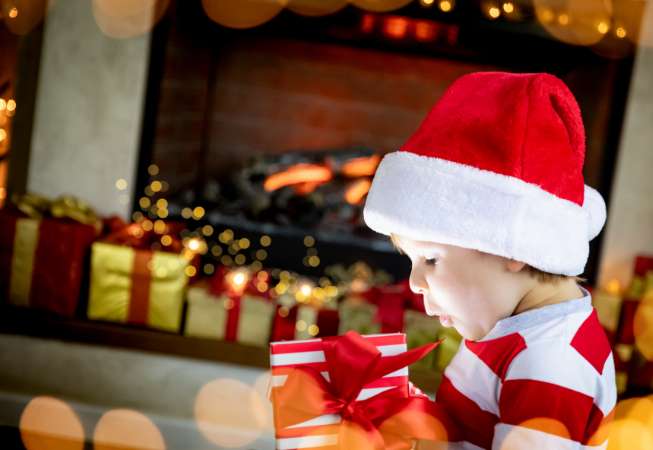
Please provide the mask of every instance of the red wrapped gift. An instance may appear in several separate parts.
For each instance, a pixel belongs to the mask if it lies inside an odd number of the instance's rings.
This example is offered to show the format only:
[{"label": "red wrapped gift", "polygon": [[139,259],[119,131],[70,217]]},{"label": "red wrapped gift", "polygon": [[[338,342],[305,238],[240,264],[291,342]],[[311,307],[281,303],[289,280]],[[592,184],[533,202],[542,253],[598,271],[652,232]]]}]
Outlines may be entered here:
[{"label": "red wrapped gift", "polygon": [[412,448],[414,439],[434,441],[459,440],[454,425],[433,401],[424,396],[409,396],[407,367],[422,358],[439,344],[434,343],[406,352],[405,335],[399,334],[361,336],[354,332],[349,332],[342,336],[293,342],[271,343],[272,395],[277,448],[290,449],[310,448],[367,449],[379,450],[389,448],[400,450]]},{"label": "red wrapped gift", "polygon": [[[296,297],[292,292],[286,292],[280,295],[275,295],[275,300],[277,304],[273,325],[271,340],[276,341],[304,339],[338,335],[339,317],[336,298],[332,295],[327,295],[323,289],[311,285],[310,281],[304,281],[310,288],[309,293],[305,294],[304,298]],[[321,295],[317,295],[318,290],[322,290]]]},{"label": "red wrapped gift", "polygon": [[635,263],[634,272],[635,276],[639,276],[644,277],[649,271],[653,271],[653,255],[645,255],[641,254],[636,256]]},{"label": "red wrapped gift", "polygon": [[70,218],[29,217],[17,210],[10,208],[0,211],[0,291],[12,303],[19,306],[27,306],[51,311],[69,317],[74,315],[78,304],[83,279],[85,275],[86,262],[90,247],[96,236],[96,228],[92,225],[78,222]]},{"label": "red wrapped gift", "polygon": [[[424,309],[421,296],[413,293],[410,288],[408,278],[397,283],[372,287],[362,292],[353,294],[346,298],[341,307],[341,319],[345,318],[341,323],[340,330],[342,334],[350,329],[360,332],[367,330],[374,330],[383,333],[400,332],[404,330],[404,313],[406,309],[412,309],[423,313]],[[360,302],[367,302],[366,306]]]},{"label": "red wrapped gift", "polygon": [[[273,323],[273,329],[271,339],[273,341],[280,341],[301,339],[297,324],[298,320],[304,320],[305,324],[301,327],[302,331],[311,325],[316,325],[317,329],[316,337],[334,336],[338,334],[339,322],[339,313],[337,309],[333,309],[317,308],[310,305],[301,305],[293,302],[291,306],[287,306],[279,303],[276,307],[276,312]],[[310,324],[305,318],[310,315]]]}]

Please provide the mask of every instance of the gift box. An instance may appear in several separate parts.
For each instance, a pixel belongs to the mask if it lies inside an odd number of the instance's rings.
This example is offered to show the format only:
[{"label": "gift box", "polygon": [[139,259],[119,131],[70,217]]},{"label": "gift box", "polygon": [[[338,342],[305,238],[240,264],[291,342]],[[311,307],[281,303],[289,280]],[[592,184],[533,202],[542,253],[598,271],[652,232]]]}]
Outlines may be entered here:
[{"label": "gift box", "polygon": [[[650,389],[653,385],[653,344],[650,333],[653,305],[653,257],[645,255],[638,255],[635,260],[635,267],[633,277],[626,291],[622,294],[614,293],[615,296],[623,297],[619,310],[618,319],[618,325],[614,334],[613,352],[615,357],[616,380],[618,393],[622,394],[630,388],[641,389]],[[603,323],[609,336],[611,335],[611,323],[607,324]],[[597,306],[606,307],[599,302]]]},{"label": "gift box", "polygon": [[[277,307],[273,325],[272,341],[293,340],[338,335],[339,315],[337,297],[326,293],[324,289],[312,286],[307,282],[303,282],[310,288],[307,293],[301,295],[291,292],[285,292],[275,297]],[[301,280],[298,284],[302,284]]]},{"label": "gift box", "polygon": [[225,293],[216,296],[210,293],[208,286],[201,284],[189,287],[187,295],[188,306],[184,331],[185,335],[190,336],[240,342],[244,344],[264,347],[268,345],[271,331],[272,321],[277,308],[271,299],[260,296],[247,294],[239,295],[229,295]]},{"label": "gift box", "polygon": [[441,327],[438,334],[438,339],[442,341],[435,354],[435,367],[436,371],[443,373],[457,352],[462,342],[462,337],[453,327]]},{"label": "gift box", "polygon": [[[270,359],[272,378],[271,398],[273,407],[276,440],[278,449],[329,448],[411,449],[414,439],[444,440],[448,437],[456,439],[454,427],[434,402],[423,396],[409,396],[408,366],[424,357],[439,344],[433,343],[406,352],[406,336],[402,333],[362,336],[352,331],[341,336],[290,342],[277,342],[270,345]],[[432,426],[436,420],[442,427]]]},{"label": "gift box", "polygon": [[[404,313],[404,324],[407,340],[408,348],[415,348],[425,344],[435,342],[438,338],[442,327],[437,318],[431,317],[420,311],[414,310],[406,310]],[[441,351],[442,343],[436,351],[432,352],[413,366],[415,369],[430,370],[435,370],[436,355]]]},{"label": "gift box", "polygon": [[180,331],[184,297],[188,281],[187,267],[192,259],[185,255],[180,242],[175,239],[169,247],[171,251],[151,251],[151,242],[158,237],[153,233],[144,233],[138,224],[133,224],[92,245],[90,290],[87,314],[89,319],[125,323],[149,327],[172,332]]},{"label": "gift box", "polygon": [[[85,279],[87,258],[91,244],[96,238],[97,228],[90,223],[94,216],[85,216],[84,223],[65,215],[62,204],[64,198],[53,202],[42,198],[43,208],[47,209],[47,214],[34,208],[23,198],[17,201],[22,208],[9,207],[0,212],[0,292],[11,304],[47,310],[65,316],[72,317],[75,313],[79,302],[82,286]],[[49,210],[56,204],[55,215]],[[71,204],[72,199],[66,199],[67,204]]]},{"label": "gift box", "polygon": [[423,311],[421,296],[416,296],[409,288],[408,279],[398,283],[371,287],[361,292],[350,292],[341,303],[339,308],[340,322],[339,330],[340,334],[350,330],[363,334],[401,332],[404,328],[404,311],[409,308]]},{"label": "gift box", "polygon": [[381,324],[376,321],[377,312],[377,308],[375,304],[369,303],[364,297],[349,295],[339,304],[339,315],[340,319],[339,326],[339,334],[343,334],[348,331],[355,331],[361,334],[371,334],[380,333],[381,329]]},{"label": "gift box", "polygon": [[617,339],[617,334],[622,307],[623,299],[619,293],[609,292],[602,289],[592,291],[592,302],[595,309],[596,309],[599,321],[605,331],[610,343],[614,344]]}]

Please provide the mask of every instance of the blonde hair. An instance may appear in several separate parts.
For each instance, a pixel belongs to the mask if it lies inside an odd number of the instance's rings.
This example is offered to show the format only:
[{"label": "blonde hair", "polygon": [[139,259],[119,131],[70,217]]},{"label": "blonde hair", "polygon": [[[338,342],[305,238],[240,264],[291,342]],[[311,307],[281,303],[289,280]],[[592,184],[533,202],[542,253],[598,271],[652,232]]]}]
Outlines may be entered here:
[{"label": "blonde hair", "polygon": [[[588,281],[581,277],[549,273],[526,264],[521,270],[524,271],[530,276],[541,282],[557,284],[559,282],[569,279],[573,279],[578,283],[583,283]],[[399,245],[399,238],[393,233],[390,234],[390,239],[394,247],[400,254],[404,254]],[[478,252],[482,254],[485,252]]]}]

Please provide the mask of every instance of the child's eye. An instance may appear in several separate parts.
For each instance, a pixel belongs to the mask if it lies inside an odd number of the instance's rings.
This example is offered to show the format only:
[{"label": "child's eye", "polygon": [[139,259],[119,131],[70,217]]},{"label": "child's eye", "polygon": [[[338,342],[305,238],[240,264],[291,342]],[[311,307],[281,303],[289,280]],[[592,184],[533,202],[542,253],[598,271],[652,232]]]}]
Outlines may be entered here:
[{"label": "child's eye", "polygon": [[437,259],[435,258],[426,258],[425,261],[426,264],[429,265],[433,266],[436,265],[437,261]]}]

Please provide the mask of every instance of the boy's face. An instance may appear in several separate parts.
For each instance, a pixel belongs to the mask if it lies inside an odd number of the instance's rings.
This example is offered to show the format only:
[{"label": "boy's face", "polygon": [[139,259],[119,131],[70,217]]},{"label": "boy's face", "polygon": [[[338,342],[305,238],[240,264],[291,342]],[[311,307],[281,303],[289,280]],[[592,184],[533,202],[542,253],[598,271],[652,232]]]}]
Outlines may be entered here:
[{"label": "boy's face", "polygon": [[523,287],[513,271],[507,268],[509,259],[461,247],[424,241],[417,241],[401,236],[396,236],[395,241],[411,261],[410,287],[415,293],[422,294],[427,314],[440,317],[441,323],[445,326],[453,326],[464,338],[474,340],[481,339],[493,328],[497,321],[512,314],[521,297],[521,291]]}]

